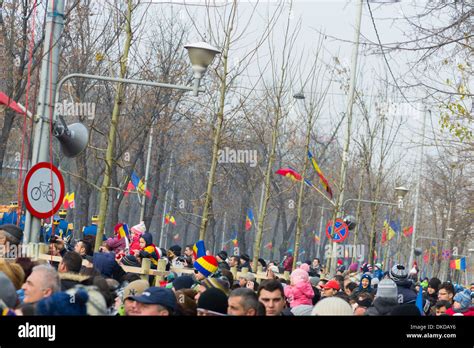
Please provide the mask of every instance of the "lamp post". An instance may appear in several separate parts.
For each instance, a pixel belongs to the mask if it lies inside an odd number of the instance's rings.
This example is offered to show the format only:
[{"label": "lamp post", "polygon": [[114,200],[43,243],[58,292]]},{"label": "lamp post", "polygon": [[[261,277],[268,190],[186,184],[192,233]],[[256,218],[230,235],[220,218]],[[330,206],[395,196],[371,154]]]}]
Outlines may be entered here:
[{"label": "lamp post", "polygon": [[[201,79],[214,58],[220,51],[208,44],[203,42],[183,46],[187,49],[194,73],[194,83],[193,87],[151,81],[147,81],[77,73],[66,75],[56,86],[57,78],[57,67],[59,63],[59,45],[52,45],[53,47],[43,59],[40,86],[40,108],[39,114],[44,116],[39,118],[40,125],[36,125],[33,144],[32,166],[39,162],[50,160],[48,147],[49,141],[49,118],[45,117],[48,111],[52,112],[51,118],[53,123],[53,133],[60,141],[63,154],[70,157],[77,156],[88,143],[88,135],[83,125],[79,124],[72,125],[68,127],[58,113],[55,107],[59,101],[60,93],[62,85],[71,78],[78,78],[149,86],[154,87],[192,91],[194,96],[204,91],[199,88]],[[49,2],[48,9],[48,21],[46,26],[45,43],[46,50],[49,46],[49,39],[52,32],[55,43],[59,40],[63,27],[64,0],[59,0],[54,2]],[[35,242],[39,241],[40,219],[33,217],[27,210],[25,222],[25,242]],[[55,104],[48,107],[47,99],[54,94],[55,96]],[[97,232],[96,241],[102,241],[103,228]],[[49,65],[53,66],[53,73],[48,73]],[[101,245],[96,243],[96,249]],[[57,123],[59,118],[62,123]],[[99,224],[103,227],[103,221]]]},{"label": "lamp post", "polygon": [[[359,202],[364,203],[380,205],[396,206],[400,209],[404,208],[403,207],[403,202],[404,198],[409,191],[410,190],[402,186],[397,186],[399,187],[395,187],[395,192],[398,199],[397,203],[381,201],[377,201],[351,198],[344,201],[341,207],[341,211],[344,213],[344,209],[347,203],[351,201]],[[369,260],[371,260],[373,254],[372,247],[372,238],[376,238],[374,237],[369,238]],[[375,241],[374,244],[375,247]]]}]

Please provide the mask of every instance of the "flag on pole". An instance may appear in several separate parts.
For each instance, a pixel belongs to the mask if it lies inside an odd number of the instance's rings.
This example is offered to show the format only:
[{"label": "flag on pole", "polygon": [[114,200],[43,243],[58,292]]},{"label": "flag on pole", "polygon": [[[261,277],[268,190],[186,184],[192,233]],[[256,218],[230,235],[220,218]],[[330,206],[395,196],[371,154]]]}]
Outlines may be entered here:
[{"label": "flag on pole", "polygon": [[238,236],[237,231],[235,231],[233,236],[232,239],[232,240],[234,247],[238,247]]},{"label": "flag on pole", "polygon": [[165,217],[165,225],[168,225],[170,223],[174,225],[176,225],[176,222],[174,216],[170,215],[171,214],[166,214]]},{"label": "flag on pole", "polygon": [[129,193],[135,189],[134,185],[133,185],[132,181],[129,181],[125,192],[124,191],[124,196],[127,197]]},{"label": "flag on pole", "polygon": [[315,159],[310,151],[308,151],[308,157],[310,160],[312,164],[314,169],[318,175],[321,183],[332,200],[333,197],[333,194],[328,182],[328,181],[324,176],[317,163]]},{"label": "flag on pole", "polygon": [[426,263],[430,262],[429,261],[429,255],[428,250],[425,250],[423,258],[423,261]]},{"label": "flag on pole", "polygon": [[282,168],[276,171],[276,174],[278,174],[289,178],[293,180],[294,181],[301,181],[302,179],[302,177],[297,171],[290,167],[286,168]]},{"label": "flag on pole", "polygon": [[249,208],[247,212],[245,228],[246,230],[247,231],[251,229],[253,220],[254,218],[253,214],[252,209]]},{"label": "flag on pole", "polygon": [[203,240],[200,240],[194,244],[193,249],[194,258],[196,259],[198,258],[206,255],[206,252],[205,245]]},{"label": "flag on pole", "polygon": [[384,229],[386,232],[386,240],[389,241],[393,238],[396,234],[390,223],[386,220],[384,220]]},{"label": "flag on pole", "polygon": [[272,242],[267,243],[264,247],[265,248],[269,250],[272,250],[273,247]]},{"label": "flag on pole", "polygon": [[387,242],[387,233],[385,227],[382,231],[381,243],[384,244]]},{"label": "flag on pole", "polygon": [[411,227],[407,227],[403,229],[403,235],[406,237],[410,236],[413,232],[413,226],[409,226]]},{"label": "flag on pole", "polygon": [[151,198],[151,193],[147,188],[145,191],[145,185],[143,181],[141,179],[138,184],[138,192],[142,194],[144,194],[149,198]]},{"label": "flag on pole", "polygon": [[117,235],[119,239],[124,238],[128,238],[129,236],[129,229],[127,224],[121,223],[119,223],[115,226],[114,231]]},{"label": "flag on pole", "polygon": [[464,271],[466,270],[466,259],[467,258],[463,257],[462,258],[450,261],[450,268],[452,269]]},{"label": "flag on pole", "polygon": [[67,192],[64,197],[63,200],[63,205],[65,209],[71,209],[75,207],[75,200],[74,202],[75,197],[74,192],[71,193]]}]

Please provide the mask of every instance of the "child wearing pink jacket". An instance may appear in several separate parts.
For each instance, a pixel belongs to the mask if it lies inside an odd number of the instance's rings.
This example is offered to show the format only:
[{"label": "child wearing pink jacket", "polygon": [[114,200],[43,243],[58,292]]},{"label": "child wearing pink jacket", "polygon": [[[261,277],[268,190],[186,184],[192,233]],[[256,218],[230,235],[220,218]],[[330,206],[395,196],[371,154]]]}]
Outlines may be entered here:
[{"label": "child wearing pink jacket", "polygon": [[[284,293],[288,300],[291,308],[296,307],[300,305],[313,305],[312,300],[314,296],[314,292],[310,282],[308,273],[309,267],[305,262],[300,267],[292,272],[290,277],[291,281],[291,285],[286,286],[284,289]],[[308,268],[307,270],[304,268]]]}]

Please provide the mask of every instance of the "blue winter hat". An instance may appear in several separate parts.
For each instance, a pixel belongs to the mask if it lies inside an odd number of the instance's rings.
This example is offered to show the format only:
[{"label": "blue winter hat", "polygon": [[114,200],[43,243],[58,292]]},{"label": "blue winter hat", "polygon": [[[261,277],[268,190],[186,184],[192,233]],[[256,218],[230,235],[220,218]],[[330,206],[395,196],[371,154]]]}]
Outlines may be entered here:
[{"label": "blue winter hat", "polygon": [[468,289],[458,293],[454,296],[454,301],[459,303],[461,306],[460,310],[465,310],[469,308],[471,305],[471,291]]},{"label": "blue winter hat", "polygon": [[145,232],[141,237],[142,238],[145,240],[146,246],[153,244],[153,237],[149,232]]},{"label": "blue winter hat", "polygon": [[65,292],[58,292],[38,302],[36,306],[36,314],[44,316],[87,316],[87,309],[86,304],[89,297],[86,291],[82,290],[78,290],[73,296]]},{"label": "blue winter hat", "polygon": [[362,281],[363,279],[367,279],[369,282],[369,284],[367,288],[370,292],[371,288],[371,283],[372,279],[370,275],[368,274],[363,274],[360,281],[359,288],[360,289],[362,290],[363,289],[362,285]]}]

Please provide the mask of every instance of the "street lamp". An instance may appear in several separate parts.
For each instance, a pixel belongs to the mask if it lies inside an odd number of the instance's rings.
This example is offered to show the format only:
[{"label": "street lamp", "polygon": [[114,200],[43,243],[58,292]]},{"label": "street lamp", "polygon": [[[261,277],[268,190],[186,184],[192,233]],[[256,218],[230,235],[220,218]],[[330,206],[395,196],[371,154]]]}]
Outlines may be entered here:
[{"label": "street lamp", "polygon": [[[77,124],[67,126],[64,120],[57,121],[59,117],[56,105],[58,104],[62,85],[71,78],[80,78],[129,84],[143,85],[155,87],[192,91],[195,97],[204,90],[199,89],[201,79],[214,58],[221,51],[203,41],[198,43],[186,45],[194,73],[194,83],[193,87],[148,81],[75,73],[65,76],[57,85],[56,90],[52,89],[47,91],[55,94],[55,103],[51,109],[53,113],[52,117],[54,129],[53,135],[60,141],[63,154],[68,157],[75,157],[88,145],[88,133],[84,126]],[[33,142],[32,166],[39,162],[51,160],[49,156],[49,119],[41,116],[40,122],[36,127]],[[47,88],[50,84],[56,86],[57,70],[50,77],[47,73],[47,68],[52,60],[52,65],[56,67],[59,61],[59,50],[55,48],[53,52],[43,58],[42,77],[40,83],[40,91]],[[25,240],[29,242],[35,242],[39,240],[40,220],[32,215],[27,210],[25,222]],[[63,13],[64,2],[59,1],[54,7],[50,4],[47,12]],[[46,28],[46,37],[50,38],[53,26],[49,23]],[[55,34],[59,37],[62,31],[62,24],[54,28]],[[45,100],[41,105],[48,105]],[[46,112],[39,112],[39,114],[46,114]],[[147,179],[145,177],[145,191]],[[101,237],[98,231],[97,238]]]},{"label": "street lamp", "polygon": [[398,186],[400,187],[396,187],[395,190],[398,200],[398,205],[399,209],[403,209],[403,200],[407,193],[410,190],[402,186]]},{"label": "street lamp", "polygon": [[213,60],[216,55],[221,53],[218,49],[205,42],[197,42],[199,43],[190,44],[183,46],[188,50],[188,54],[191,62],[194,73],[194,91],[193,89],[194,96],[197,96],[201,78],[206,71],[208,66],[212,63]]}]

